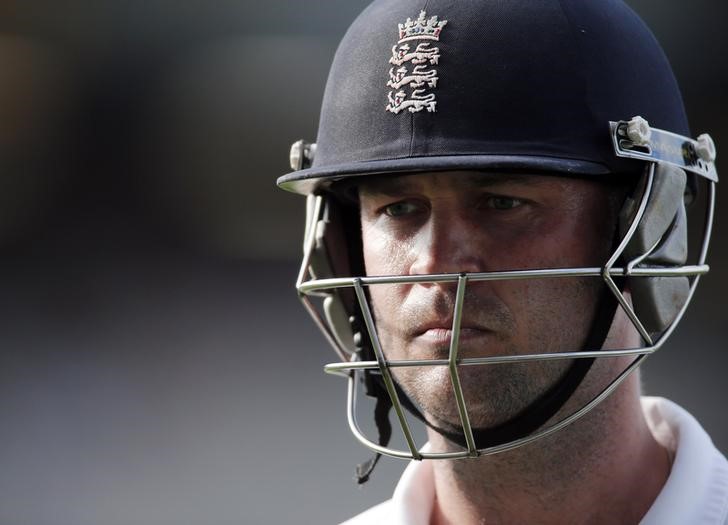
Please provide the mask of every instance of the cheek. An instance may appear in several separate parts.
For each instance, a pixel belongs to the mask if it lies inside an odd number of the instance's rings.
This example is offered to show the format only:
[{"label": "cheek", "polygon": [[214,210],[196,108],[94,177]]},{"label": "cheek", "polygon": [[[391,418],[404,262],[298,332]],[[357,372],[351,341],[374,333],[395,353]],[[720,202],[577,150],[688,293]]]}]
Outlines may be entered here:
[{"label": "cheek", "polygon": [[366,274],[370,276],[381,275],[391,275],[404,274],[411,263],[411,242],[401,239],[396,239],[379,229],[365,224],[362,227],[363,256],[365,265]]},{"label": "cheek", "polygon": [[[371,276],[406,274],[410,263],[411,246],[401,239],[395,239],[376,228],[364,225],[362,229],[363,252],[366,275]],[[388,338],[389,330],[389,321],[396,319],[408,292],[410,287],[406,285],[380,284],[369,286],[368,291],[379,334],[388,347],[391,343]]]},{"label": "cheek", "polygon": [[582,278],[567,278],[565,279],[539,279],[509,282],[499,289],[499,293],[516,321],[516,326],[511,335],[513,343],[520,348],[535,352],[577,351],[582,349],[592,323],[595,308],[598,298],[600,284],[596,279]]},{"label": "cheek", "polygon": [[527,240],[520,243],[517,249],[512,250],[514,268],[562,268],[586,266],[599,266],[604,263],[609,252],[603,231],[599,230],[594,223],[593,217],[574,217],[567,219],[559,218],[544,224],[541,230]]},{"label": "cheek", "polygon": [[602,266],[607,260],[611,252],[615,239],[617,227],[616,220],[617,212],[610,204],[609,194],[598,182],[590,185],[585,185],[579,205],[572,208],[564,221],[562,243],[574,264],[586,266]]}]

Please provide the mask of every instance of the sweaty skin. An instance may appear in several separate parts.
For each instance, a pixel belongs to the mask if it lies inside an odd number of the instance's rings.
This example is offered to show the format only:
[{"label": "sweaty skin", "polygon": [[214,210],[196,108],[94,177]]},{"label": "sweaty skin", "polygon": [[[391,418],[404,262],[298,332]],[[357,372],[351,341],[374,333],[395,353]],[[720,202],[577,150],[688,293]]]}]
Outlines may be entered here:
[{"label": "sweaty skin", "polygon": [[[371,179],[358,187],[365,267],[368,275],[412,275],[436,273],[482,272],[536,268],[599,267],[608,258],[617,212],[606,185],[582,179],[537,175],[448,172]],[[639,379],[635,373],[597,409],[558,434],[510,452],[466,461],[434,461],[436,488],[435,523],[568,523],[570,515],[559,500],[567,497],[575,522],[636,523],[655,498],[669,471],[667,455],[651,437],[639,408]],[[462,358],[582,350],[591,325],[602,284],[595,278],[544,279],[471,283],[466,294],[459,353]],[[455,290],[454,284],[373,285],[369,290],[379,337],[387,359],[442,359],[448,356]],[[564,359],[505,365],[458,367],[471,424],[484,429],[509,419],[557,382],[571,362]],[[460,424],[447,367],[395,368],[398,383],[436,425],[459,430]],[[588,400],[630,362],[626,359],[598,359],[581,387],[561,412],[566,413]],[[620,314],[609,335],[608,345],[639,346],[640,341],[624,316]],[[452,449],[453,445],[436,432],[427,431],[434,450]],[[614,507],[624,511],[614,516]]]}]

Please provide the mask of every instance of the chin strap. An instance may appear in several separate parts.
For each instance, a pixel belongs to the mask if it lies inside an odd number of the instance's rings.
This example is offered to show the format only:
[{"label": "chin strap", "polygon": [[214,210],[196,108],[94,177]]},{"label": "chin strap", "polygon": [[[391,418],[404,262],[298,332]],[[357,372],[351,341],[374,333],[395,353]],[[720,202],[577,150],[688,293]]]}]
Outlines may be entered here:
[{"label": "chin strap", "polygon": [[[374,415],[379,437],[379,444],[386,447],[391,437],[392,429],[389,417],[389,413],[392,407],[391,400],[385,389],[382,396],[381,393],[377,395]],[[355,478],[357,484],[363,484],[367,482],[376,465],[381,457],[381,453],[376,453],[373,457],[357,466]],[[384,389],[381,381],[377,381],[380,389]]]},{"label": "chin strap", "polygon": [[[594,363],[595,358],[577,358],[563,376],[550,389],[510,420],[491,428],[473,428],[473,438],[478,449],[488,448],[528,436],[542,426],[559,411],[578,388]],[[375,421],[379,434],[379,445],[386,446],[389,442],[392,432],[389,414],[393,404],[379,374],[371,371],[365,371],[366,394],[376,398]],[[605,288],[600,297],[595,317],[583,348],[602,348],[604,344],[618,305],[615,297]],[[403,391],[399,385],[395,382],[398,397],[403,406],[427,426],[463,448],[467,448],[464,432],[453,432],[434,425],[427,421],[419,408]],[[356,479],[358,484],[364,484],[368,479],[382,454],[376,453],[371,459],[357,466]],[[621,290],[623,282],[616,282]]]}]

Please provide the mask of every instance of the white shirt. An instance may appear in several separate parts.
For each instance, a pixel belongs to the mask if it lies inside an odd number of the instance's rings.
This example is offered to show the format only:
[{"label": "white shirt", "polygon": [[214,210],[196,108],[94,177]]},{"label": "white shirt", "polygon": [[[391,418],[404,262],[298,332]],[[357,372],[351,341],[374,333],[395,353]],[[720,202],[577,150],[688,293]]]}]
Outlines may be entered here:
[{"label": "white shirt", "polygon": [[[697,421],[686,411],[671,401],[662,398],[644,397],[641,403],[650,429],[658,442],[669,450],[674,458],[670,474],[665,485],[649,510],[642,520],[640,525],[728,525],[728,461],[715,447],[707,434]],[[404,525],[429,525],[435,494],[433,471],[430,461],[411,461],[397,485],[392,498],[345,522],[345,525],[389,524]]]}]

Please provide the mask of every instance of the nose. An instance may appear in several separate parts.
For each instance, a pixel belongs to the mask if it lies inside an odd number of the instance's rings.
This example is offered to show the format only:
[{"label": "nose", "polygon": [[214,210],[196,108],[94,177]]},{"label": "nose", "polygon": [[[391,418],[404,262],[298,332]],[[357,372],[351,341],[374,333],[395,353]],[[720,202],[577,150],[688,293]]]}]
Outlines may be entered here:
[{"label": "nose", "polygon": [[419,230],[411,246],[413,263],[410,268],[410,273],[414,275],[421,274],[456,273],[465,272],[469,273],[486,271],[487,236],[484,226],[471,219],[467,214],[467,210],[455,211],[433,211],[426,222]]}]

